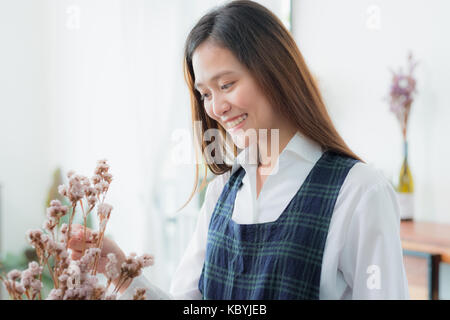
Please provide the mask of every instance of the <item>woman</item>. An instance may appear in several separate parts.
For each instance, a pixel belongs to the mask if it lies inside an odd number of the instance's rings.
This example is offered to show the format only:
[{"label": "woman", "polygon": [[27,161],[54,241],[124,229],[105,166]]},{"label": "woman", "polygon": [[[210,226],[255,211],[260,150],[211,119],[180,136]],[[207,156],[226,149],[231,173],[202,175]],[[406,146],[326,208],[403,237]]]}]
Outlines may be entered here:
[{"label": "woman", "polygon": [[[131,298],[136,287],[148,288],[147,299],[408,299],[408,291],[399,236],[399,210],[393,189],[383,176],[356,156],[347,146],[332,124],[318,89],[292,37],[275,15],[262,6],[250,1],[233,1],[210,12],[200,19],[188,36],[185,49],[185,75],[191,94],[193,120],[201,123],[199,137],[216,128],[221,145],[231,147],[234,162],[230,165],[223,160],[230,157],[228,148],[207,152],[207,139],[199,139],[205,162],[216,177],[209,183],[195,232],[174,276],[169,294],[164,293],[142,276],[123,286],[121,299]],[[102,256],[113,251],[122,262],[125,255],[112,240],[106,238]],[[82,242],[76,231],[70,245],[77,259]]]}]

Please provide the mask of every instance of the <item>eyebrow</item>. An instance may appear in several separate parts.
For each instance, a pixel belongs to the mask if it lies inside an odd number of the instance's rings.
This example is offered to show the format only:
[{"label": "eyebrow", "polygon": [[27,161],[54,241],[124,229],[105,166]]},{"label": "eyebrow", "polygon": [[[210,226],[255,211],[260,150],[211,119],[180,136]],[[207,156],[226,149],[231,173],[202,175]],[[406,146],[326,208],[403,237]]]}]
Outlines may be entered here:
[{"label": "eyebrow", "polygon": [[[235,73],[232,71],[227,70],[225,71],[220,72],[211,78],[210,81],[213,81],[225,75]],[[198,86],[203,85],[202,83],[195,83],[194,85],[195,89],[199,90],[198,89]]]}]

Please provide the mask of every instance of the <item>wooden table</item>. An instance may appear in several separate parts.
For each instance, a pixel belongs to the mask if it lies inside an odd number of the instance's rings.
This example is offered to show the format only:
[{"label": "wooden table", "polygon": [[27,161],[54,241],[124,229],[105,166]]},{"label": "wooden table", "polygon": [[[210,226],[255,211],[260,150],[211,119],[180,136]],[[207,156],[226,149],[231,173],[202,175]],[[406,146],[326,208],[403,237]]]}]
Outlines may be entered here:
[{"label": "wooden table", "polygon": [[[425,259],[427,264],[427,273],[428,299],[439,300],[439,266],[441,262],[450,263],[450,225],[446,224],[426,222],[408,221],[402,221],[400,229],[403,251],[405,258],[405,268],[411,270],[408,275],[408,281],[415,278],[414,270],[418,268],[412,265],[415,264],[414,257]],[[408,261],[411,256],[413,259]]]}]

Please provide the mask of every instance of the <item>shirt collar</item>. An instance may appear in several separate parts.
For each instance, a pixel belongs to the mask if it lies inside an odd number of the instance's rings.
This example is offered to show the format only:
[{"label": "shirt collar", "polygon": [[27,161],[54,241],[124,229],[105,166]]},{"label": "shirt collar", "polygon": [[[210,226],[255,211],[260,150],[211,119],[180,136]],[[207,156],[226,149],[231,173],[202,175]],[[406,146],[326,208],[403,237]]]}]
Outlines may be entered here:
[{"label": "shirt collar", "polygon": [[[297,131],[283,150],[280,155],[279,162],[285,157],[290,155],[294,155],[314,164],[319,160],[323,153],[322,149],[319,144],[303,135]],[[233,161],[231,175],[242,166],[245,170],[249,166],[255,166],[257,165],[255,161],[250,161],[252,160],[251,156],[252,154],[256,155],[256,145],[251,145],[246,148],[239,152],[239,153]]]}]

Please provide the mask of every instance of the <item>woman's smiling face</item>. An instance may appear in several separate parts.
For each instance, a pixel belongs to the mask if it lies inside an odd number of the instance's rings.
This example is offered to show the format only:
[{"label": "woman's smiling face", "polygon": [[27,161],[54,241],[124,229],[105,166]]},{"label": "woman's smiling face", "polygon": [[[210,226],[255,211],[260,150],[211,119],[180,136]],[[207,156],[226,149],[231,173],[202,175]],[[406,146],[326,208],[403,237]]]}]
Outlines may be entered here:
[{"label": "woman's smiling face", "polygon": [[192,60],[196,83],[196,90],[202,95],[203,105],[207,114],[229,132],[235,144],[240,148],[248,147],[248,139],[241,140],[247,130],[254,129],[257,136],[260,129],[270,129],[280,128],[281,122],[253,77],[245,66],[240,63],[230,50],[217,45],[209,41],[205,41],[195,50]]}]

